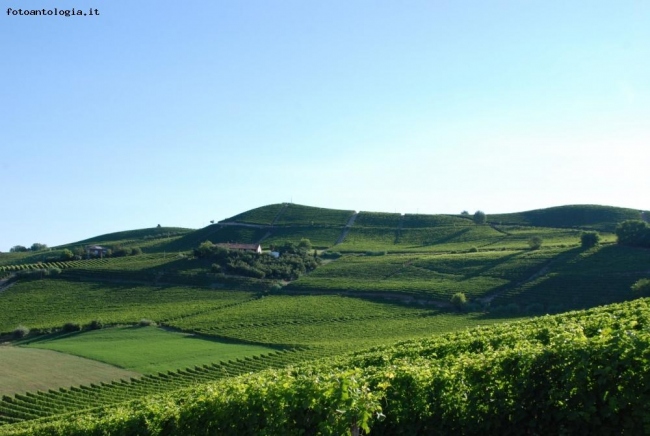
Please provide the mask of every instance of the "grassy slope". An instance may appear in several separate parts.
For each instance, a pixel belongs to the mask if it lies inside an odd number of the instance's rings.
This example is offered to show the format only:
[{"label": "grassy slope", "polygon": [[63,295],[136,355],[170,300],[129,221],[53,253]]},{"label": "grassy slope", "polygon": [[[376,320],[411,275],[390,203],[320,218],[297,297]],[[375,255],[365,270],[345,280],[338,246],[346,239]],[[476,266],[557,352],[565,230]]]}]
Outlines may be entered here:
[{"label": "grassy slope", "polygon": [[641,219],[640,211],[632,209],[595,205],[568,205],[543,209],[514,213],[488,215],[488,221],[492,223],[515,224],[520,224],[544,227],[551,227],[564,228],[571,227],[592,228],[600,231],[613,232],[617,223],[625,220],[636,219]]},{"label": "grassy slope", "polygon": [[112,328],[68,335],[64,337],[53,337],[31,342],[28,347],[54,350],[103,362],[122,368],[147,374],[153,374],[166,371],[257,355],[274,351],[270,348],[254,345],[227,343],[211,340],[188,334],[168,331],[153,327],[117,327]]},{"label": "grassy slope", "polygon": [[[537,303],[544,310],[584,307],[632,298],[628,286],[639,278],[648,276],[649,251],[610,246],[584,251],[578,248],[580,231],[565,227],[615,228],[615,219],[631,216],[628,212],[615,208],[570,206],[548,210],[510,214],[513,225],[476,226],[466,218],[440,215],[406,215],[361,213],[345,241],[332,250],[346,252],[389,251],[390,255],[374,257],[345,257],[320,268],[286,288],[310,292],[336,292],[352,290],[375,294],[383,292],[432,297],[446,302],[453,292],[464,292],[471,298],[497,295],[492,305],[503,306],[514,303],[521,309]],[[500,317],[477,313],[465,314],[335,297],[273,297],[251,302],[252,293],[225,292],[184,286],[160,287],[100,282],[78,282],[62,280],[44,280],[32,282],[21,282],[0,294],[0,331],[9,331],[21,323],[31,327],[58,327],[69,320],[84,323],[99,318],[106,322],[137,322],[140,318],[165,319],[176,326],[234,339],[271,344],[293,344],[323,349],[323,355],[439,332],[462,329],[466,326],[501,321]],[[273,211],[278,219],[276,231],[265,243],[311,238],[320,248],[332,243],[353,211],[334,211],[295,205],[274,205],[276,209],[256,210],[247,219],[268,222]],[[214,241],[255,242],[269,230],[263,229],[215,225],[168,239],[148,240],[152,251],[188,251],[207,239]],[[117,277],[124,271],[143,272],[177,268],[184,273],[204,274],[205,267],[180,258],[168,263],[157,258],[135,257],[89,265],[84,271],[98,273],[98,278]],[[544,240],[543,250],[528,252],[527,240],[538,235]],[[544,227],[556,218],[564,229]],[[579,210],[596,211],[596,216],[580,214]],[[604,234],[605,243],[615,240],[612,234]],[[519,317],[524,313],[512,312],[500,316]],[[556,209],[566,214],[559,220]],[[472,247],[482,251],[468,254]]]},{"label": "grassy slope", "polygon": [[95,319],[100,319],[106,323],[136,323],[144,317],[156,321],[193,314],[211,308],[234,304],[254,297],[253,293],[240,291],[236,292],[178,286],[160,287],[113,283],[74,282],[63,280],[41,280],[28,282],[20,282],[0,293],[0,332],[11,332],[19,323],[31,328],[46,328],[60,327],[67,322],[75,322],[86,324]]},{"label": "grassy slope", "polygon": [[274,204],[260,207],[247,211],[226,219],[220,222],[234,222],[264,225],[271,225],[273,221],[281,210],[284,208],[285,204]]},{"label": "grassy slope", "polygon": [[0,396],[32,391],[54,389],[75,385],[106,382],[140,376],[137,372],[129,371],[99,362],[53,351],[9,346],[0,346]]}]

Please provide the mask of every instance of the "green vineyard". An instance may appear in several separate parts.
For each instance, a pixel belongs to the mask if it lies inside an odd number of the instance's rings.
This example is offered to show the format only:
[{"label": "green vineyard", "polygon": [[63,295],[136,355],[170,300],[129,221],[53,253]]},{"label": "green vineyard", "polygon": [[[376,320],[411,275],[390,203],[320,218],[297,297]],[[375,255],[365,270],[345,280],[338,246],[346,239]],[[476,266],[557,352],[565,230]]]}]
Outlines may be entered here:
[{"label": "green vineyard", "polygon": [[[639,218],[637,211],[599,206],[568,206],[511,214],[487,215],[487,224],[476,224],[469,215],[404,214],[327,209],[285,203],[259,207],[197,230],[169,227],[116,232],[37,252],[0,253],[0,380],[6,384],[0,404],[0,435],[171,434],[637,434],[650,433],[649,389],[650,303],[639,284],[650,277],[650,249],[621,244],[615,230],[621,221]],[[19,365],[21,355],[50,352],[51,367]],[[56,379],[66,369],[57,354],[74,360],[85,377]],[[220,243],[261,244],[263,254],[239,252]],[[129,255],[90,255],[89,244],[124,251]],[[583,247],[581,237],[584,230],[598,230],[598,245]],[[61,260],[66,249],[78,252],[72,260]]]}]

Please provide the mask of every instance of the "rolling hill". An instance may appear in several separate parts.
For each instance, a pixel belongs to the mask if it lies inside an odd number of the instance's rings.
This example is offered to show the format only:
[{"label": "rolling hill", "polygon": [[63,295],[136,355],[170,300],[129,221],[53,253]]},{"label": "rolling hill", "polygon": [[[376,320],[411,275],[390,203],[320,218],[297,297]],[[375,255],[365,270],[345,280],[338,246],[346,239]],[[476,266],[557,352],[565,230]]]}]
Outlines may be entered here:
[{"label": "rolling hill", "polygon": [[[0,350],[24,350],[40,347],[92,358],[136,372],[128,379],[107,380],[91,374],[66,388],[56,385],[35,392],[17,385],[0,400],[0,434],[23,434],[51,420],[62,435],[73,430],[59,416],[77,416],[97,407],[108,408],[111,417],[120,403],[161,394],[170,405],[184,396],[179,389],[204,389],[203,384],[218,381],[220,387],[252,382],[232,377],[271,368],[325,361],[306,371],[345,371],[360,361],[366,369],[383,353],[389,358],[397,341],[422,344],[450,338],[471,327],[495,325],[480,334],[486,341],[503,334],[498,323],[521,321],[523,332],[531,331],[529,318],[553,313],[562,320],[581,315],[562,315],[575,309],[588,318],[616,311],[634,314],[637,326],[647,323],[635,306],[610,306],[623,309],[592,309],[598,306],[626,303],[639,297],[629,289],[638,280],[650,277],[650,250],[616,244],[615,228],[621,221],[641,218],[639,211],[605,206],[565,206],[533,211],[487,216],[487,224],[477,225],[469,216],[405,214],[326,209],[285,203],[256,208],[198,230],[169,227],[128,231],[102,235],[40,252],[0,253],[0,326],[5,344]],[[231,252],[198,257],[196,249],[206,241],[214,243],[249,243],[284,252],[279,259],[262,265],[255,256]],[[118,257],[62,259],[62,252],[91,244],[140,250]],[[270,272],[297,267],[310,258],[318,262],[316,269],[293,280],[273,278]],[[107,339],[128,347],[114,361],[100,353]],[[201,350],[201,359],[171,358],[164,348],[171,346],[184,350]],[[403,412],[390,408],[389,424],[373,424],[373,432],[394,434],[394,419]],[[585,229],[599,232],[601,244],[583,249],[580,238]],[[151,354],[149,363],[138,360],[130,349],[141,348]],[[535,348],[522,337],[508,339],[508,344]],[[467,303],[452,304],[454,294],[463,294]],[[541,238],[541,248],[531,249],[530,238]],[[304,238],[311,242],[311,248],[295,249]],[[16,332],[19,325],[31,332],[23,338]],[[34,382],[28,373],[24,373],[25,387]],[[160,368],[148,372],[138,368]],[[550,322],[558,330],[559,321]]]}]

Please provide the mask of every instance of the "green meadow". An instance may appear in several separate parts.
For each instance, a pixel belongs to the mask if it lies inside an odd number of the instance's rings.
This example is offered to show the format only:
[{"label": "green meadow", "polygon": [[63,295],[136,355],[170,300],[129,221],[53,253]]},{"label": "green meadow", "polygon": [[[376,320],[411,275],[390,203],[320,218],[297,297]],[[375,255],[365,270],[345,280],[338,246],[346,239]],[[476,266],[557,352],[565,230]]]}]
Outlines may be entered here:
[{"label": "green meadow", "polygon": [[226,343],[211,338],[199,337],[193,334],[170,331],[150,326],[130,326],[128,327],[117,327],[53,337],[31,342],[27,347],[51,350],[95,360],[140,373],[149,374],[237,359],[267,353],[275,350],[257,345]]},{"label": "green meadow", "polygon": [[52,389],[64,388],[84,384],[107,382],[139,376],[137,371],[121,369],[115,366],[97,361],[78,357],[72,354],[43,349],[9,346],[0,346],[0,396],[6,395],[23,394],[27,392],[45,391]]}]

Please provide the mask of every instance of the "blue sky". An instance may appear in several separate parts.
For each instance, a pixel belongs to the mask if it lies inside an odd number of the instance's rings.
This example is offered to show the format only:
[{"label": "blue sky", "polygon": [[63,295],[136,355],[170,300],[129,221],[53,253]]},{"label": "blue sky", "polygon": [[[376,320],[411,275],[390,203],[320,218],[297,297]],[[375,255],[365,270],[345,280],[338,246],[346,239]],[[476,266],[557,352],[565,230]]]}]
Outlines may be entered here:
[{"label": "blue sky", "polygon": [[[455,214],[461,211],[510,212],[568,204],[600,204],[647,209],[650,150],[650,1],[327,1],[174,1],[77,0],[73,6],[84,11],[97,7],[99,17],[15,16],[0,10],[1,67],[0,74],[0,250],[40,242],[53,246],[109,232],[162,225],[197,228],[260,205],[289,201],[323,207],[360,210]],[[51,9],[68,5],[53,1],[3,0],[3,7],[17,9]]]}]

